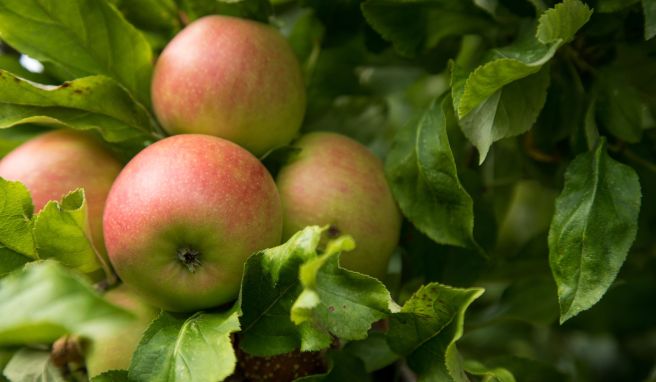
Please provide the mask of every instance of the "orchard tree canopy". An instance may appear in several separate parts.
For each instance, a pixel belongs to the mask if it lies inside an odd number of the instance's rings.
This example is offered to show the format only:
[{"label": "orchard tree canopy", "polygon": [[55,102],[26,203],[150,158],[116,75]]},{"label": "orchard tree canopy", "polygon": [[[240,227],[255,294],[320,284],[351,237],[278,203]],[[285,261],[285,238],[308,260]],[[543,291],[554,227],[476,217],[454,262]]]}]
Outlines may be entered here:
[{"label": "orchard tree canopy", "polygon": [[[388,184],[389,206],[378,203],[385,181],[373,187],[366,176],[356,179],[329,166],[359,167],[358,159],[329,162],[307,178],[316,194],[363,186],[356,202],[325,204],[320,213],[338,212],[336,222],[356,216],[365,233],[337,229],[337,222],[317,223],[293,232],[270,248],[261,248],[231,265],[232,298],[203,310],[180,312],[162,310],[148,326],[140,325],[126,364],[90,377],[83,358],[94,339],[114,336],[139,321],[132,305],[103,298],[103,293],[119,284],[120,270],[132,266],[133,248],[121,247],[129,261],[113,267],[98,230],[102,214],[95,186],[69,189],[40,208],[27,183],[0,177],[0,381],[251,381],[275,373],[282,381],[499,381],[656,382],[656,0],[0,0],[0,160],[19,146],[53,129],[72,129],[95,138],[124,165],[148,147],[154,148],[171,134],[161,115],[172,111],[152,82],[169,74],[154,71],[166,46],[188,26],[209,15],[224,15],[269,25],[263,34],[276,33],[261,56],[238,57],[241,45],[228,52],[210,45],[219,40],[238,44],[259,39],[260,33],[229,39],[205,33],[202,47],[177,46],[184,56],[166,60],[183,66],[195,59],[190,75],[160,88],[174,95],[209,94],[202,102],[226,101],[229,105],[203,120],[207,105],[179,103],[182,116],[204,126],[244,121],[264,129],[240,135],[238,143],[260,157],[252,162],[272,188],[277,175],[310,152],[288,141],[303,113],[299,134],[321,131],[346,135],[373,152],[372,166]],[[140,189],[124,181],[112,204],[129,206],[128,217],[151,208],[142,197],[149,168],[175,167],[143,164]],[[402,215],[399,244],[381,256],[390,264],[371,264],[371,269],[388,268],[384,275],[365,274],[340,266],[348,256],[372,256],[397,240]],[[256,211],[233,220],[244,242],[279,233],[256,220]],[[203,64],[224,57],[238,76],[218,89]],[[170,178],[169,194],[196,180],[202,185],[188,192],[188,199],[202,198],[205,171],[182,179]],[[271,193],[271,219],[308,207],[290,196],[279,205]],[[206,262],[193,247],[177,254],[192,273]],[[64,178],[96,159],[65,160]],[[189,237],[217,241],[216,237],[191,227]],[[206,155],[199,152],[193,160],[215,171]],[[175,119],[175,133],[186,132],[187,120]],[[226,205],[227,209],[247,200],[245,192]],[[253,111],[242,100],[261,95]],[[163,273],[150,277],[176,287]],[[112,232],[130,229],[128,223],[118,222]],[[322,183],[323,177],[336,174],[338,182]],[[235,179],[247,179],[234,164]],[[225,212],[219,202],[206,210]],[[156,241],[142,248],[165,248]]]}]

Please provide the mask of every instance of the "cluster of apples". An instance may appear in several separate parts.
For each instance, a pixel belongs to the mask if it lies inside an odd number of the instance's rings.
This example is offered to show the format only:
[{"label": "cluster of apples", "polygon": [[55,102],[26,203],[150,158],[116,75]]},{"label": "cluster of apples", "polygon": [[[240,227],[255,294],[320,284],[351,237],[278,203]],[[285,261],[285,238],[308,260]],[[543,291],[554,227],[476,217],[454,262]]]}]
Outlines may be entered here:
[{"label": "cluster of apples", "polygon": [[[156,117],[171,136],[156,142],[137,154],[124,168],[101,143],[85,133],[63,130],[47,133],[23,144],[0,161],[0,177],[23,182],[31,192],[36,209],[78,187],[85,188],[89,209],[89,224],[94,243],[125,284],[152,305],[168,311],[187,312],[228,304],[238,296],[244,262],[251,253],[278,245],[306,225],[329,225],[339,232],[353,235],[358,249],[342,257],[342,266],[377,277],[383,276],[399,236],[401,217],[384,176],[382,162],[363,146],[348,137],[333,133],[309,133],[293,143],[302,150],[279,171],[275,181],[257,157],[291,142],[298,134],[307,104],[301,68],[287,42],[275,29],[260,23],[223,16],[207,16],[189,25],[168,44],[156,63],[152,86],[152,99]],[[119,305],[124,292],[116,292]]]}]

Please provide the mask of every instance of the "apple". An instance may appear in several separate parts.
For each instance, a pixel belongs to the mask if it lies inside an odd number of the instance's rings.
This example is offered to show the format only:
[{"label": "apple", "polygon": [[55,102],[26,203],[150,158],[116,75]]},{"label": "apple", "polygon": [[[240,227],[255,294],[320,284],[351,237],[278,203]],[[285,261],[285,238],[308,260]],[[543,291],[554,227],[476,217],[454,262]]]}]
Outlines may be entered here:
[{"label": "apple", "polygon": [[280,244],[282,229],[282,213],[280,201],[273,179],[258,159],[240,146],[221,138],[197,134],[184,134],[166,138],[151,145],[135,156],[126,166],[116,180],[108,196],[104,219],[104,229],[109,258],[120,278],[155,305],[170,311],[192,311],[221,305],[234,299],[238,294],[244,262],[251,253]]},{"label": "apple", "polygon": [[114,180],[122,168],[122,164],[98,140],[86,133],[69,130],[55,130],[38,136],[24,143],[5,156],[0,162],[0,176],[8,180],[19,181],[29,189],[36,211],[42,209],[49,200],[59,200],[68,193],[78,188],[84,188],[88,207],[88,220],[95,247],[104,255],[104,246],[102,224],[103,211],[108,193]]},{"label": "apple", "polygon": [[351,235],[356,241],[356,249],[341,256],[341,264],[346,268],[380,278],[385,276],[389,260],[398,243],[402,218],[385,178],[382,161],[361,144],[343,135],[325,132],[313,132],[302,137],[294,144],[301,149],[300,153],[282,168],[278,174],[277,183],[283,207],[283,239],[289,238],[296,232],[309,225],[330,225],[329,234],[336,235],[341,233]]},{"label": "apple", "polygon": [[305,112],[306,98],[302,74],[299,64],[289,44],[278,31],[265,24],[233,17],[213,15],[201,18],[192,23],[174,37],[165,48],[156,63],[151,90],[155,114],[166,131],[172,134],[187,133],[201,133],[225,138],[242,146],[259,156],[274,148],[288,144],[295,136],[300,127]]},{"label": "apple", "polygon": [[136,319],[129,324],[122,326],[115,331],[102,333],[91,339],[84,352],[88,374],[90,378],[110,370],[125,370],[129,368],[132,356],[138,345],[144,332],[157,315],[159,311],[145,302],[126,285],[122,284],[106,293],[104,297],[110,302],[127,310],[135,315]]}]

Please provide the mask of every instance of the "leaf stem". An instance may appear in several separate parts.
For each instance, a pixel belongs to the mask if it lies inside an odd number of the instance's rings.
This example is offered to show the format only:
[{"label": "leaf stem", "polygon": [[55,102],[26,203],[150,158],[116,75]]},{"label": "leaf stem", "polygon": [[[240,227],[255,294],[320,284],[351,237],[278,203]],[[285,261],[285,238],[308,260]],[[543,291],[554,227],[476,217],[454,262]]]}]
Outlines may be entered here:
[{"label": "leaf stem", "polygon": [[166,132],[150,112],[149,111],[148,116],[150,121],[151,127],[150,135],[157,141],[162,139],[168,137],[168,134]]},{"label": "leaf stem", "polygon": [[547,8],[543,0],[529,0],[529,1],[536,9],[536,13],[539,15],[546,11]]},{"label": "leaf stem", "polygon": [[626,157],[627,159],[631,160],[644,167],[648,170],[654,173],[656,173],[656,164],[642,158],[637,154],[631,150],[627,148],[625,148],[622,152]]},{"label": "leaf stem", "polygon": [[566,60],[566,66],[573,80],[575,88],[578,94],[581,95],[585,93],[585,87],[582,81],[574,63],[570,60]]},{"label": "leaf stem", "polygon": [[596,122],[595,118],[596,110],[596,94],[592,96],[592,97],[584,118],[584,132],[587,145],[589,150],[593,151],[596,146],[600,138],[600,136]]},{"label": "leaf stem", "polygon": [[598,70],[592,65],[582,58],[578,51],[573,48],[569,45],[567,45],[562,48],[566,54],[571,60],[577,68],[583,72],[587,72],[593,75],[598,76]]},{"label": "leaf stem", "polygon": [[483,40],[481,36],[477,35],[463,35],[460,51],[455,59],[456,64],[461,67],[468,69],[472,68],[475,64],[481,52],[481,47]]}]

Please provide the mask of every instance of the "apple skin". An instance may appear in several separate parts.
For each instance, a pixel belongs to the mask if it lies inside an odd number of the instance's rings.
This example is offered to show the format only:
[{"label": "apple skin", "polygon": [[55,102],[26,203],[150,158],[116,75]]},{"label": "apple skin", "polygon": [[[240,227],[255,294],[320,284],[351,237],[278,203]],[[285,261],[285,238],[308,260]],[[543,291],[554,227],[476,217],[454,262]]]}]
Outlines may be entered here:
[{"label": "apple skin", "polygon": [[282,215],[280,200],[273,179],[259,160],[238,145],[220,138],[197,134],[173,136],[154,143],[135,156],[126,166],[116,180],[108,196],[104,218],[104,231],[110,261],[123,281],[145,297],[150,303],[170,311],[193,311],[221,305],[235,299],[238,293],[245,260],[253,252],[278,245],[281,239]]},{"label": "apple skin", "polygon": [[398,243],[402,218],[385,178],[382,161],[361,144],[343,135],[325,132],[313,132],[302,137],[293,145],[302,149],[300,153],[278,172],[277,182],[283,207],[283,240],[308,225],[330,225],[334,234],[342,233],[351,235],[355,239],[356,249],[341,256],[341,264],[346,268],[380,278],[386,274],[388,262]]},{"label": "apple skin", "polygon": [[302,73],[298,62],[290,46],[278,31],[265,24],[232,17],[212,15],[197,19],[174,37],[165,48],[156,63],[151,90],[155,114],[166,131],[172,134],[187,133],[199,133],[222,137],[238,144],[259,156],[274,148],[288,144],[294,137],[299,129],[305,112],[306,98]]},{"label": "apple skin", "polygon": [[129,368],[132,356],[138,345],[144,332],[160,311],[149,305],[124,284],[106,292],[104,297],[110,302],[127,310],[136,316],[135,320],[110,333],[105,333],[91,339],[85,353],[87,371],[90,378],[110,370],[125,370]]},{"label": "apple skin", "polygon": [[0,162],[0,176],[8,180],[19,181],[27,187],[31,194],[36,211],[41,210],[49,200],[59,200],[68,193],[80,187],[84,188],[88,209],[88,220],[95,247],[105,256],[102,223],[105,201],[114,180],[121,170],[122,164],[95,138],[85,133],[69,130],[56,130],[38,136],[24,143],[5,156]]}]

